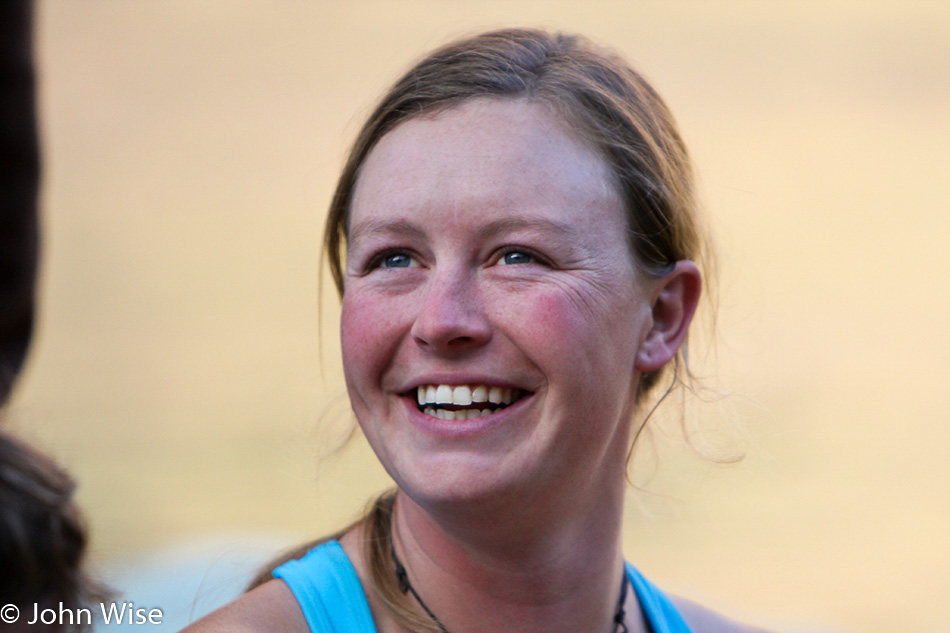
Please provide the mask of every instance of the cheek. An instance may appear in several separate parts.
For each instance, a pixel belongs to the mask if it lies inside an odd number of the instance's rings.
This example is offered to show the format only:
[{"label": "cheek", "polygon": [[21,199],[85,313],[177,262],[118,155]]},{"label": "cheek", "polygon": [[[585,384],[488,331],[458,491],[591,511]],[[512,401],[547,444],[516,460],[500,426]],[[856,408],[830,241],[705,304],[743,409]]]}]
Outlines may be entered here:
[{"label": "cheek", "polygon": [[[518,334],[526,352],[541,370],[547,383],[546,398],[547,416],[562,423],[546,427],[565,455],[564,460],[583,462],[592,458],[592,454],[580,449],[581,444],[598,454],[618,439],[617,432],[624,432],[632,411],[636,377],[634,365],[636,347],[629,332],[628,318],[617,313],[628,307],[619,303],[596,314],[587,303],[580,303],[562,293],[546,293],[535,296],[524,316],[523,325]],[[627,446],[622,440],[617,446]]]},{"label": "cheek", "polygon": [[590,297],[580,292],[566,292],[563,287],[541,289],[517,301],[507,313],[506,319],[517,328],[522,339],[529,341],[538,349],[550,348],[550,355],[559,355],[563,357],[589,357],[594,354],[610,357],[615,355],[630,355],[632,364],[632,352],[631,347],[635,347],[636,329],[632,315],[635,308],[630,301],[623,300],[623,293],[619,291],[607,300],[601,297]]},{"label": "cheek", "polygon": [[579,316],[576,305],[559,292],[538,293],[538,294],[525,304],[527,313],[523,315],[525,332],[539,343],[560,347],[562,342],[569,340],[577,340],[584,337],[583,321]]},{"label": "cheek", "polygon": [[639,341],[640,322],[636,317],[637,303],[620,288],[615,288],[613,297],[594,296],[581,292],[564,292],[564,288],[549,288],[520,300],[516,318],[507,320],[509,327],[517,328],[513,335],[516,343],[544,374],[560,406],[571,408],[575,405],[590,413],[599,412],[605,420],[620,415],[634,389],[636,379],[635,362]]},{"label": "cheek", "polygon": [[385,303],[360,294],[344,295],[341,312],[341,349],[344,371],[348,385],[352,388],[368,377],[378,374],[387,363],[396,340],[393,318],[386,319],[387,313],[392,316]]},{"label": "cheek", "polygon": [[[592,349],[596,349],[589,326],[573,302],[557,291],[531,292],[508,305],[504,319],[504,327],[513,343],[529,361],[539,369],[550,386],[556,386],[559,393],[569,385],[579,386],[588,382],[588,376],[594,368],[586,366],[588,361],[585,357]],[[567,375],[572,376],[570,381],[564,380]]]}]

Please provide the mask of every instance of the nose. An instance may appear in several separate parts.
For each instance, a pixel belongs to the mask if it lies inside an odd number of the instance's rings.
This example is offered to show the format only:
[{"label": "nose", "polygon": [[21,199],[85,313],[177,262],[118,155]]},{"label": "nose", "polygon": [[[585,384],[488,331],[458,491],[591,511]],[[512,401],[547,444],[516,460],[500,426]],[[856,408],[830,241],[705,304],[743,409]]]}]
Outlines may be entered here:
[{"label": "nose", "polygon": [[487,343],[491,338],[492,329],[486,317],[473,279],[468,275],[458,272],[443,271],[442,274],[433,274],[429,281],[411,332],[413,339],[422,347],[438,353],[462,353],[479,347]]}]

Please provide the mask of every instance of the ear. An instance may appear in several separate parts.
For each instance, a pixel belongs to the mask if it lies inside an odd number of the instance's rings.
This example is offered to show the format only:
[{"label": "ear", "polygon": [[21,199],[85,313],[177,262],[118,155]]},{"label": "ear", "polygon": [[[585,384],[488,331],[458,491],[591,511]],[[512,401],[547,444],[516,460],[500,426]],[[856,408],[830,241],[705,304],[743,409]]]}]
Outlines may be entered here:
[{"label": "ear", "polygon": [[697,266],[693,261],[683,260],[677,262],[673,271],[669,275],[655,280],[656,285],[652,310],[652,326],[638,350],[635,367],[638,371],[646,373],[657,371],[667,364],[676,354],[685,339],[697,306],[701,291],[701,275]]}]

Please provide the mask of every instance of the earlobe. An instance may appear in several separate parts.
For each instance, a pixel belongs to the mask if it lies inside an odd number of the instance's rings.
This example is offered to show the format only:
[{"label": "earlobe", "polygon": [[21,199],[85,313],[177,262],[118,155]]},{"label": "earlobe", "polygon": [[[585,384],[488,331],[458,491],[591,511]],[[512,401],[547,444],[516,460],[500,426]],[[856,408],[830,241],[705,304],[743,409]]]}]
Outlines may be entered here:
[{"label": "earlobe", "polygon": [[659,287],[654,299],[652,309],[653,324],[638,351],[635,366],[638,371],[645,373],[657,371],[673,359],[686,337],[688,329],[696,310],[701,291],[701,275],[696,264],[688,259],[677,262],[672,273],[658,280]]}]

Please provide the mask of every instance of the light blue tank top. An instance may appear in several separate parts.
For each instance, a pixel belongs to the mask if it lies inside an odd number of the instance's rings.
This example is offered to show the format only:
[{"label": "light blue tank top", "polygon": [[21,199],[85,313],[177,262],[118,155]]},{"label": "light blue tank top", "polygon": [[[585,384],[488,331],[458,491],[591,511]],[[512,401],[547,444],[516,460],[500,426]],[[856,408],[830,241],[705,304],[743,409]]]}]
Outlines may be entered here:
[{"label": "light blue tank top", "polygon": [[[312,633],[377,633],[366,597],[355,569],[340,545],[337,541],[329,541],[313,549],[303,558],[288,562],[274,570],[274,576],[283,580],[295,595]],[[626,563],[627,574],[652,633],[691,633],[675,607],[661,591],[646,579],[630,564]]]}]

